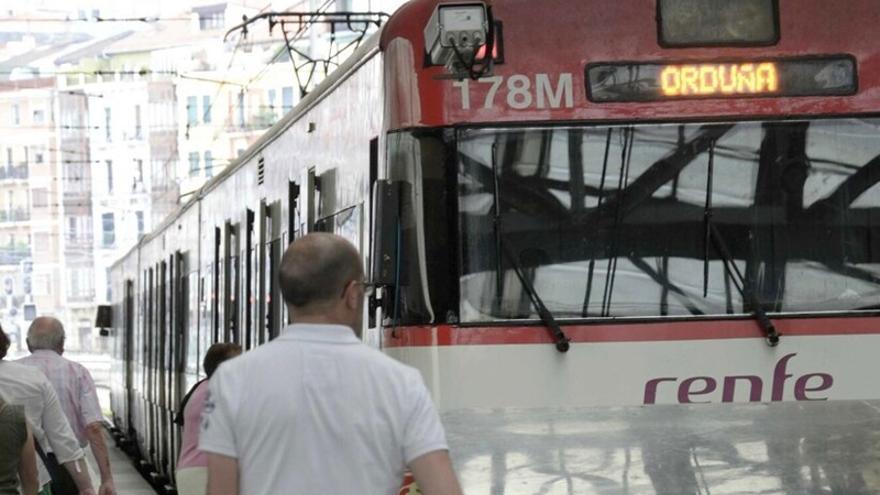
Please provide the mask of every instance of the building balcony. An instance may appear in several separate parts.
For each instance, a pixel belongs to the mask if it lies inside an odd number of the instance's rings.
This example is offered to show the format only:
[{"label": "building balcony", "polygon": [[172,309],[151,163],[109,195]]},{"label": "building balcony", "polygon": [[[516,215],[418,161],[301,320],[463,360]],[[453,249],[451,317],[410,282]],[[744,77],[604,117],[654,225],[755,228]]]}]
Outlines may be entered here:
[{"label": "building balcony", "polygon": [[94,289],[80,289],[75,292],[68,293],[67,300],[68,304],[87,304],[94,303],[96,294]]},{"label": "building balcony", "polygon": [[4,167],[0,167],[0,180],[25,180],[29,178],[28,164],[22,163],[18,165],[8,165]]},{"label": "building balcony", "polygon": [[0,223],[9,223],[18,222],[29,221],[31,216],[29,210],[25,208],[16,208],[11,210],[0,210]]},{"label": "building balcony", "polygon": [[31,252],[28,247],[18,246],[4,246],[0,248],[0,265],[19,265],[22,261],[31,257]]}]

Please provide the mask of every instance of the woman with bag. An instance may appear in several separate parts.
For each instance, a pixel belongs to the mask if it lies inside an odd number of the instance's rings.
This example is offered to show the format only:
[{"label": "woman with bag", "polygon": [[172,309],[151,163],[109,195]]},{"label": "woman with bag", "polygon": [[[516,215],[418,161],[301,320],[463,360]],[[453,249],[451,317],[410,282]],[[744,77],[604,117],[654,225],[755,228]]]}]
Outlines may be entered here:
[{"label": "woman with bag", "polygon": [[175,419],[175,423],[183,427],[181,450],[177,466],[176,478],[177,494],[182,495],[205,495],[207,486],[207,459],[205,454],[198,450],[198,439],[200,427],[200,421],[208,390],[208,381],[221,363],[242,353],[242,348],[238,344],[224,343],[220,343],[210,346],[203,360],[203,369],[208,377],[195,384],[182,400],[180,408],[181,412]]}]

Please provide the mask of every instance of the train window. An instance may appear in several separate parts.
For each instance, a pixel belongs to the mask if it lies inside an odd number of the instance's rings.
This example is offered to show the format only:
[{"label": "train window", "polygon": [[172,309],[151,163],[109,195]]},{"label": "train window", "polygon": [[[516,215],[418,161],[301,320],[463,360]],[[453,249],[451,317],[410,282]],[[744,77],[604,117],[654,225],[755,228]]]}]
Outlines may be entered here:
[{"label": "train window", "polygon": [[267,275],[269,280],[267,296],[267,322],[268,338],[273,339],[280,334],[281,322],[281,302],[279,292],[277,279],[278,275],[278,265],[280,261],[281,253],[281,239],[276,239],[270,242],[268,249],[268,253],[269,257],[267,269],[268,271]]},{"label": "train window", "polygon": [[246,212],[246,222],[244,252],[245,266],[244,272],[245,280],[244,287],[245,295],[243,299],[243,304],[245,309],[244,322],[244,340],[243,344],[245,349],[250,349],[254,344],[254,337],[253,333],[254,325],[256,290],[254,271],[255,241],[254,235],[255,225],[255,211],[248,209]]},{"label": "train window", "polygon": [[[201,358],[211,344],[214,335],[213,328],[212,300],[211,299],[213,292],[212,282],[213,278],[209,275],[201,277],[200,282],[200,297],[199,306],[200,310],[199,325],[199,353],[197,357],[197,361],[199,372],[199,376],[204,376],[204,371],[201,366]],[[213,268],[213,263],[209,263],[206,267],[205,273],[209,273]]]},{"label": "train window", "polygon": [[259,344],[274,338],[280,333],[280,311],[277,280],[278,269],[277,265],[280,259],[282,238],[279,226],[279,219],[280,203],[274,203],[270,205],[261,204],[261,231],[260,280],[259,317],[261,322],[258,326],[258,338]]},{"label": "train window", "polygon": [[348,240],[360,251],[362,251],[361,241],[362,207],[360,205],[348,208],[334,215],[321,219],[318,223],[323,226],[322,231],[333,233],[344,237]]},{"label": "train window", "polygon": [[[384,315],[399,324],[419,324],[444,321],[451,315],[457,296],[449,287],[456,287],[450,274],[455,272],[456,263],[454,254],[447,248],[451,231],[450,213],[448,208],[436,206],[446,204],[449,193],[447,189],[452,181],[446,162],[447,156],[442,134],[420,132],[416,135],[405,132],[388,135],[388,180],[408,183],[407,192],[401,203],[401,246],[399,260],[402,264],[400,273],[406,273],[406,278],[401,280],[396,304],[390,304],[391,313]],[[431,237],[430,243],[425,239],[428,232]]]},{"label": "train window", "polygon": [[289,235],[293,236],[293,233],[297,231],[297,226],[296,222],[297,218],[297,212],[299,205],[300,187],[296,182],[290,181],[288,185],[288,220],[287,231]]},{"label": "train window", "polygon": [[186,318],[183,327],[186,347],[184,369],[186,374],[190,375],[194,375],[198,373],[198,365],[200,353],[199,344],[199,313],[203,296],[203,287],[197,270],[188,274],[187,288],[185,296],[187,299],[187,309]]},{"label": "train window", "polygon": [[671,47],[728,45],[733,46],[768,45],[777,42],[779,38],[779,13],[777,0],[739,0],[732,2],[728,0],[657,0],[657,18],[659,23],[660,41],[665,46]]},{"label": "train window", "polygon": [[319,179],[316,175],[316,169],[313,167],[308,170],[306,188],[307,186],[306,201],[306,222],[308,231],[313,231],[316,227],[316,221],[320,216],[320,183]]},{"label": "train window", "polygon": [[[880,173],[880,119],[819,119],[799,121],[521,129],[465,130],[458,134],[461,281],[461,321],[474,322],[504,319],[538,319],[522,281],[525,276],[554,315],[561,318],[746,314],[752,310],[755,299],[765,311],[782,312],[846,311],[875,308],[880,284]],[[744,288],[738,285],[733,265],[744,275]],[[727,246],[728,256],[717,246]]]},{"label": "train window", "polygon": [[239,261],[239,225],[226,224],[226,229],[224,283],[225,324],[223,330],[226,342],[240,342],[239,313],[240,284]]},{"label": "train window", "polygon": [[221,342],[221,307],[220,302],[223,292],[223,287],[220,270],[222,265],[221,249],[222,237],[220,229],[215,227],[214,259],[213,274],[213,290],[211,293],[211,302],[213,317],[213,342]]}]

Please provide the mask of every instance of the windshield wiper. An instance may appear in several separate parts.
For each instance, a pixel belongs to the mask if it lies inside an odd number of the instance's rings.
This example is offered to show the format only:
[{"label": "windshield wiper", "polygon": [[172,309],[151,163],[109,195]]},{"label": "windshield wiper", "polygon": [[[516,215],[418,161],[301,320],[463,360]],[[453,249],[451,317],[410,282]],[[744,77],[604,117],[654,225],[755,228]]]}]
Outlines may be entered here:
[{"label": "windshield wiper", "polygon": [[712,244],[721,256],[725,271],[732,280],[734,285],[744,300],[748,297],[752,308],[752,313],[758,325],[764,334],[769,346],[774,347],[779,344],[781,336],[763,309],[754,291],[750,291],[747,297],[745,290],[746,279],[736,264],[724,239],[713,222],[712,203],[715,146],[717,141],[713,140],[709,145],[709,158],[707,180],[707,193],[704,211],[704,273],[703,298],[707,297],[708,293],[709,263],[709,245]]},{"label": "windshield wiper", "polygon": [[[738,291],[744,299],[746,298],[745,289],[745,279],[739,269],[736,265],[724,240],[717,228],[714,224],[710,224],[709,229],[713,244],[722,256],[724,267],[733,280],[734,284]],[[749,291],[749,297],[752,308],[752,313],[759,326],[765,335],[768,343],[772,348],[779,344],[781,336],[761,306],[760,302],[753,291]]]},{"label": "windshield wiper", "polygon": [[493,223],[495,238],[496,258],[499,262],[496,269],[496,298],[500,301],[501,293],[503,286],[503,263],[500,262],[501,256],[507,257],[516,275],[543,323],[553,337],[556,349],[561,353],[566,353],[570,348],[570,339],[565,334],[535,289],[533,285],[523,272],[517,260],[509,251],[504,241],[502,216],[500,206],[500,182],[498,176],[496,154],[496,144],[492,145],[492,170],[494,178],[494,188]]},{"label": "windshield wiper", "polygon": [[565,354],[570,348],[570,339],[566,335],[535,289],[531,281],[526,277],[513,254],[508,250],[507,246],[503,246],[503,253],[508,259],[517,277],[528,295],[531,302],[538,314],[541,320],[547,328],[554,340],[555,346],[558,351]]}]

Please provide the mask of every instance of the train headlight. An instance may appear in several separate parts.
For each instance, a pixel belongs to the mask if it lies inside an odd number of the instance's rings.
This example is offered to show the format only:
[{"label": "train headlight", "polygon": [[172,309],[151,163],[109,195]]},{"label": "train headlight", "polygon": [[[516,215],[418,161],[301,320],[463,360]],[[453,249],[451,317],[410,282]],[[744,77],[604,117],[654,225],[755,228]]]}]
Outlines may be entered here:
[{"label": "train headlight", "polygon": [[771,45],[779,39],[778,0],[658,0],[658,18],[661,44],[669,47],[727,45]]},{"label": "train headlight", "polygon": [[489,18],[486,4],[482,2],[470,2],[466,3],[448,3],[437,5],[424,31],[426,49],[429,65],[444,65],[455,73],[459,72],[463,69],[472,66],[480,50],[487,42],[489,31]]}]

